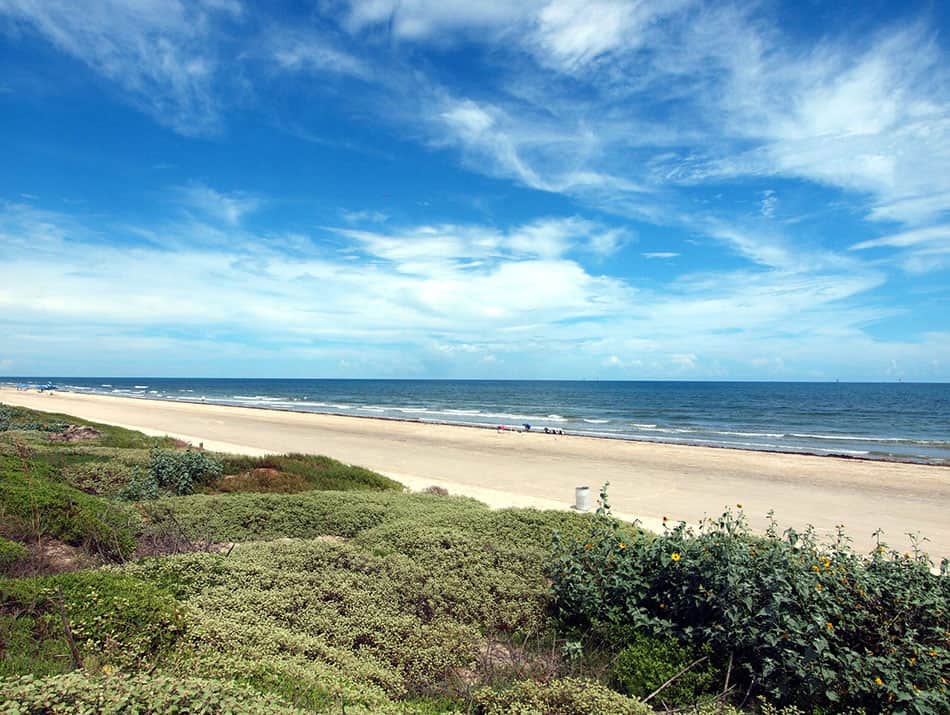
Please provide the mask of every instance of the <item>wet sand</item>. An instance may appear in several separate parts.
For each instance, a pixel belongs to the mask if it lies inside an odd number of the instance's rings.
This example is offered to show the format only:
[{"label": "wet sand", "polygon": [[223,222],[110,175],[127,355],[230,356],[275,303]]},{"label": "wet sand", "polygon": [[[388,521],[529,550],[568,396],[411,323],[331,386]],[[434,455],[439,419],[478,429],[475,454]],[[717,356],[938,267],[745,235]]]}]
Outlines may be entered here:
[{"label": "wet sand", "polygon": [[323,454],[384,473],[414,490],[437,484],[451,493],[472,496],[496,507],[570,508],[575,486],[589,485],[595,493],[603,483],[610,482],[610,502],[617,516],[640,519],[647,528],[662,529],[662,516],[693,523],[740,503],[754,529],[764,530],[771,509],[782,527],[814,525],[822,535],[833,535],[836,524],[844,524],[856,547],[867,551],[874,543],[873,531],[882,527],[885,541],[903,552],[911,543],[905,532],[916,532],[930,539],[923,547],[936,558],[950,555],[950,467],[600,439],[585,437],[495,431],[468,427],[69,393],[39,394],[0,387],[0,402],[67,414],[159,435],[167,434],[215,450],[249,454],[292,451]]}]

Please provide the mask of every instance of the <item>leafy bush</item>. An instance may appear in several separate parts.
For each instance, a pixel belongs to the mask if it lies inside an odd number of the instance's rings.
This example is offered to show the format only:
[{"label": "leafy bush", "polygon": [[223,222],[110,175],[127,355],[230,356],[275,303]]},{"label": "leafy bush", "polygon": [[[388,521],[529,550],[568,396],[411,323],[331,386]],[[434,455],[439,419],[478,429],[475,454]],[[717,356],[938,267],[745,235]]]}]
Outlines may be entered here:
[{"label": "leafy bush", "polygon": [[402,491],[403,487],[397,482],[365,468],[346,464],[325,456],[296,454],[256,457],[231,456],[224,459],[223,466],[224,478],[210,486],[210,490],[225,492],[254,491],[271,491],[289,493],[311,490],[338,491],[358,490],[365,491]]},{"label": "leafy bush", "polygon": [[474,695],[474,701],[484,715],[652,715],[653,711],[649,706],[619,694],[596,682],[566,678],[546,682],[522,681],[506,688],[488,688],[477,691]]},{"label": "leafy bush", "polygon": [[877,713],[897,709],[911,713],[950,712],[946,679],[950,663],[947,640],[950,587],[946,559],[939,575],[931,573],[932,562],[923,553],[896,554],[881,546],[868,558],[854,553],[842,533],[831,547],[819,544],[811,531],[778,533],[774,523],[764,539],[753,537],[742,516],[726,512],[718,521],[707,520],[695,531],[682,524],[653,539],[625,540],[606,508],[600,509],[590,534],[582,540],[560,540],[552,575],[557,611],[562,622],[582,628],[612,623],[664,636],[675,636],[698,646],[708,643],[719,656],[734,656],[738,674],[775,702],[839,711],[853,707]]},{"label": "leafy bush", "polygon": [[26,677],[0,679],[0,713],[27,715],[50,713],[70,714],[99,713],[114,715],[121,713],[230,713],[234,715],[280,715],[300,712],[233,684],[220,681],[160,676],[118,674],[105,677],[93,677],[81,672],[44,678]]},{"label": "leafy bush", "polygon": [[62,607],[83,658],[102,666],[138,667],[158,661],[177,642],[184,628],[180,606],[169,592],[156,585],[130,575],[105,571],[86,571],[41,578],[0,580],[0,642],[7,644],[0,663],[0,674],[36,673],[45,674],[60,672],[70,666],[70,654],[60,611]]},{"label": "leafy bush", "polygon": [[673,638],[657,638],[642,634],[635,634],[630,642],[618,655],[614,663],[613,678],[620,690],[628,695],[645,698],[690,666],[705,657],[705,661],[697,664],[675,679],[672,683],[657,694],[657,701],[673,707],[689,706],[699,701],[702,695],[711,693],[723,682],[719,679],[717,669],[710,661],[711,651],[707,646],[701,655],[695,650],[679,643]]},{"label": "leafy bush", "polygon": [[18,561],[24,558],[28,555],[28,551],[22,544],[0,537],[0,574],[5,572]]},{"label": "leafy bush", "polygon": [[192,493],[197,485],[204,484],[219,477],[222,472],[222,464],[220,460],[202,451],[156,449],[151,452],[148,468],[149,473],[161,488],[166,488],[180,495]]},{"label": "leafy bush", "polygon": [[135,535],[140,523],[137,514],[126,507],[82,492],[60,481],[56,469],[50,465],[30,458],[0,455],[0,513],[4,514],[6,531],[33,538],[39,535],[54,537],[72,545],[81,546],[110,558],[123,558],[132,553],[136,545]]},{"label": "leafy bush", "polygon": [[129,500],[156,499],[162,489],[178,495],[192,494],[195,487],[213,481],[222,475],[222,464],[219,459],[203,451],[187,450],[173,450],[156,448],[151,451],[147,468],[134,470],[127,488],[120,493],[122,497]]}]

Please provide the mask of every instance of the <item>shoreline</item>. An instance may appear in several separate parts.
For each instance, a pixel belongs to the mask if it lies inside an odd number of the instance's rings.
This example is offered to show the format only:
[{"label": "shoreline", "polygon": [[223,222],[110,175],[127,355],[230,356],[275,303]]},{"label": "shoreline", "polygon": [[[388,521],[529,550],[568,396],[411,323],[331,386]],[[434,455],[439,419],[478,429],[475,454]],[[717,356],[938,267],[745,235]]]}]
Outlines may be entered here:
[{"label": "shoreline", "polygon": [[764,531],[768,525],[766,514],[774,509],[781,528],[814,526],[822,538],[832,538],[838,524],[845,524],[858,549],[867,552],[874,544],[873,531],[884,528],[886,542],[903,552],[911,547],[905,532],[919,532],[930,540],[924,547],[936,559],[950,555],[950,469],[929,469],[934,465],[603,438],[578,435],[555,436],[541,432],[502,432],[473,425],[451,425],[413,420],[344,415],[199,402],[73,392],[41,394],[0,387],[0,401],[140,430],[148,434],[168,434],[216,451],[258,454],[293,451],[323,454],[386,474],[414,489],[440,485],[455,495],[471,496],[495,507],[569,508],[575,486],[588,485],[595,494],[608,481],[610,502],[617,517],[640,520],[647,529],[662,531],[664,517],[693,524],[740,504],[755,531]]},{"label": "shoreline", "polygon": [[[902,459],[900,455],[875,457],[829,450],[781,449],[755,448],[695,441],[674,441],[657,438],[626,436],[622,434],[613,435],[601,432],[566,430],[559,436],[623,442],[730,450],[760,454],[792,455],[883,463],[905,464],[950,469],[950,460],[935,461],[911,456]],[[271,405],[237,404],[215,400],[200,400],[184,398],[168,398],[131,394],[110,394],[93,391],[57,389],[53,393],[93,396],[175,404],[210,405],[221,407],[301,414],[324,415],[345,418],[468,428],[495,431],[499,428],[497,424],[375,415],[365,415],[331,411],[303,410]],[[19,390],[6,385],[0,385],[0,394],[11,389],[22,394],[31,390]],[[519,426],[501,423],[510,432],[525,432]],[[530,434],[553,435],[540,430],[529,430]]]}]

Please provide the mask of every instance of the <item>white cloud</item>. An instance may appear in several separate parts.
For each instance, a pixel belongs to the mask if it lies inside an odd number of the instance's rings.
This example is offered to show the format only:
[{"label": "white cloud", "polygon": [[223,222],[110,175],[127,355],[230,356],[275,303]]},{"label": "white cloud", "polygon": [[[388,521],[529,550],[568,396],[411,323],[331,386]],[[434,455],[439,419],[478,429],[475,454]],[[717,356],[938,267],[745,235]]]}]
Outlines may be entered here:
[{"label": "white cloud", "polygon": [[680,254],[677,252],[658,252],[644,252],[640,255],[648,259],[668,259],[678,257]]},{"label": "white cloud", "polygon": [[467,33],[503,27],[523,17],[534,6],[540,5],[539,0],[526,0],[520,3],[485,0],[481,2],[471,2],[467,0],[352,0],[345,23],[354,32],[371,26],[385,25],[398,37],[408,39],[420,39],[439,38],[447,32],[459,31]]},{"label": "white cloud", "polygon": [[950,225],[941,225],[894,234],[857,243],[851,246],[851,250],[864,250],[879,247],[905,247],[914,246],[925,243],[931,244],[936,243],[950,246]]},{"label": "white cloud", "polygon": [[178,189],[181,202],[186,206],[199,211],[208,217],[231,226],[237,226],[244,216],[258,209],[262,204],[261,199],[246,194],[242,192],[224,193],[218,191],[200,182],[196,182]]},{"label": "white cloud", "polygon": [[575,217],[542,219],[503,231],[483,226],[446,225],[420,226],[403,231],[381,232],[338,228],[336,232],[358,241],[367,254],[391,262],[405,273],[425,273],[433,267],[451,264],[462,269],[482,269],[485,265],[499,260],[558,259],[570,253],[583,253],[604,256],[616,251],[630,236],[624,229],[608,228],[594,222]]},{"label": "white cloud", "polygon": [[[413,227],[381,234],[342,229],[335,234],[362,258],[351,262],[311,240],[265,241],[236,225],[223,242],[193,221],[153,226],[175,251],[152,244],[116,246],[99,239],[112,228],[90,229],[77,219],[17,204],[0,209],[0,252],[5,277],[0,287],[0,353],[21,365],[49,364],[51,354],[83,355],[84,364],[97,365],[89,345],[102,346],[109,360],[120,361],[122,345],[145,366],[158,355],[181,356],[180,364],[206,365],[209,353],[230,364],[266,359],[285,374],[319,365],[335,375],[345,360],[350,374],[379,375],[453,374],[459,376],[577,376],[618,369],[633,377],[712,376],[720,362],[740,370],[766,346],[785,361],[785,375],[799,375],[817,363],[844,374],[874,376],[882,359],[898,359],[909,370],[936,377],[931,361],[950,362],[950,335],[926,335],[916,342],[878,342],[863,332],[862,326],[896,313],[892,307],[869,304],[868,294],[882,278],[852,262],[798,265],[741,272],[708,272],[684,276],[660,290],[592,272],[570,257],[599,228],[583,219],[551,219],[502,230],[483,226]],[[559,235],[570,235],[568,254],[538,248],[539,236],[553,236],[550,246],[561,247]],[[767,364],[755,369],[774,375],[775,364]]]},{"label": "white cloud", "polygon": [[591,63],[618,49],[627,52],[635,51],[650,43],[658,21],[690,4],[690,0],[655,2],[632,2],[628,0],[552,0],[541,7],[535,19],[535,30],[528,41],[541,61],[568,72],[578,72]]},{"label": "white cloud", "polygon": [[181,2],[177,0],[142,0],[132,3],[110,0],[105,2],[83,3],[70,0],[0,0],[0,12],[33,29],[62,51],[77,58],[118,86],[132,102],[149,113],[159,122],[185,134],[204,134],[218,129],[219,115],[213,85],[220,80],[216,46],[219,39],[216,25],[221,20],[238,18],[242,7],[236,2]]},{"label": "white cloud", "polygon": [[261,42],[265,51],[283,70],[296,71],[308,71],[344,75],[366,80],[372,77],[373,71],[370,63],[356,55],[340,47],[327,36],[312,32],[304,32],[283,28],[272,32]]}]

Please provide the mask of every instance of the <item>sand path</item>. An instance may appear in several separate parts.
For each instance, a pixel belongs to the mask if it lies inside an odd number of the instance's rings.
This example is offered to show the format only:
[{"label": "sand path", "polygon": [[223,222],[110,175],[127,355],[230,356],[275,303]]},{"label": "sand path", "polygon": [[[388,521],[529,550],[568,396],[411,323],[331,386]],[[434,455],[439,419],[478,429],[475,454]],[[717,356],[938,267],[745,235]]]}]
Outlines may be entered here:
[{"label": "sand path", "polygon": [[871,549],[875,529],[883,528],[886,542],[904,551],[909,545],[908,531],[918,532],[930,540],[924,547],[935,557],[950,556],[950,468],[676,445],[641,443],[568,436],[560,437],[418,423],[67,393],[41,394],[0,387],[0,402],[67,414],[156,434],[168,434],[216,450],[253,454],[294,451],[323,454],[385,473],[414,489],[437,484],[453,493],[473,496],[493,506],[535,506],[541,508],[568,508],[573,502],[575,485],[589,485],[595,490],[609,480],[611,504],[618,516],[641,519],[647,528],[660,529],[662,516],[694,522],[741,503],[754,528],[764,530],[768,511],[773,509],[782,527],[814,524],[822,534],[832,534],[836,524],[844,524],[859,549]]}]

